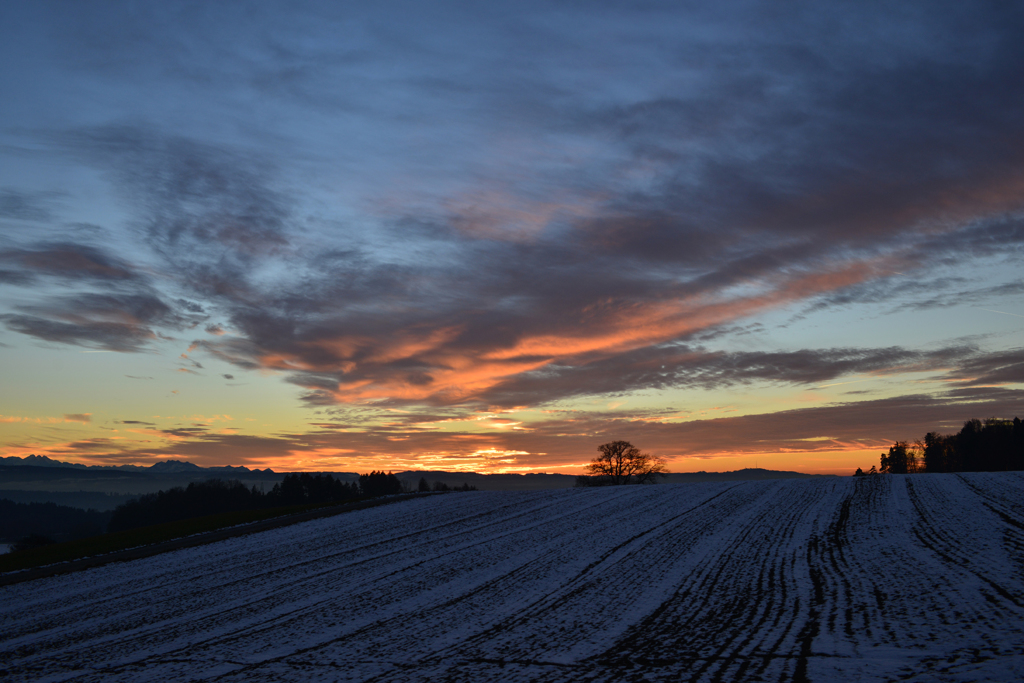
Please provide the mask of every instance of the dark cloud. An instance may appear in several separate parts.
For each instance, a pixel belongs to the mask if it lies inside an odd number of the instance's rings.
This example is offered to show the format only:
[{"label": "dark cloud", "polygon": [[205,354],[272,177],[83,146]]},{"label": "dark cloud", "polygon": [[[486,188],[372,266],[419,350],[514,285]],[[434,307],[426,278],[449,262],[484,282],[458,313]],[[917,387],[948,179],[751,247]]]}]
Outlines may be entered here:
[{"label": "dark cloud", "polygon": [[133,425],[155,426],[154,423],[147,422],[143,421],[131,420],[122,420],[117,422],[117,424]]},{"label": "dark cloud", "polygon": [[106,449],[106,457],[113,462],[135,463],[141,461],[159,462],[169,458],[186,459],[198,465],[206,467],[216,466],[257,464],[261,467],[268,461],[287,459],[296,449],[305,450],[298,435],[274,436],[266,437],[236,434],[218,434],[204,433],[201,429],[183,428],[179,430],[165,430],[166,434],[173,432],[181,440],[158,446],[125,447],[124,442],[107,442],[114,444]]},{"label": "dark cloud", "polygon": [[195,314],[204,314],[205,310],[202,305],[196,302],[183,299],[178,299],[177,304],[183,309]]},{"label": "dark cloud", "polygon": [[951,374],[971,386],[992,386],[1024,383],[1024,349],[1011,349],[1004,351],[990,353],[966,360]]},{"label": "dark cloud", "polygon": [[[908,309],[920,310],[932,308],[942,308],[968,304],[975,304],[988,302],[998,297],[1013,296],[1024,293],[1024,281],[1017,281],[1003,283],[996,286],[968,288],[950,291],[944,295],[924,297],[899,304],[895,307],[896,311]],[[935,283],[934,291],[943,289],[940,283]]]},{"label": "dark cloud", "polygon": [[222,360],[246,369],[259,369],[261,365],[259,359],[262,351],[258,345],[244,338],[229,337],[214,343],[203,340],[196,340],[190,345],[190,349],[201,349]]},{"label": "dark cloud", "polygon": [[48,449],[49,454],[71,455],[80,454],[95,455],[97,451],[104,452],[117,451],[124,445],[117,440],[104,437],[94,438],[71,442],[57,447]]},{"label": "dark cloud", "polygon": [[127,352],[140,352],[157,337],[148,327],[131,324],[110,322],[89,322],[82,324],[64,322],[26,315],[9,314],[0,316],[0,320],[11,330],[46,341],[101,348],[105,350]]},{"label": "dark cloud", "polygon": [[197,293],[216,296],[236,292],[254,259],[278,253],[288,245],[289,200],[272,186],[268,164],[238,152],[184,138],[171,137],[143,127],[109,126],[75,131],[64,137],[64,142],[98,165],[112,171],[123,189],[134,202],[150,245],[171,263],[185,271]]},{"label": "dark cloud", "polygon": [[52,193],[30,193],[22,192],[9,188],[0,188],[0,218],[39,222],[52,221],[55,198]]},{"label": "dark cloud", "polygon": [[123,319],[135,322],[176,326],[183,326],[186,320],[157,296],[149,294],[104,294],[85,293],[77,295],[52,299],[50,304],[45,306],[22,306],[21,310],[44,311],[57,315],[69,317],[73,315]]},{"label": "dark cloud", "polygon": [[876,349],[838,348],[826,349],[806,349],[790,352],[710,352],[703,349],[677,345],[642,349],[593,362],[571,365],[553,363],[540,370],[524,373],[496,386],[480,397],[488,403],[507,406],[534,405],[545,400],[567,399],[585,395],[622,393],[647,389],[693,388],[710,389],[757,382],[796,384],[816,384],[855,374],[934,371],[949,367],[978,354],[978,349],[966,346],[951,347],[933,351],[919,351],[896,347]]},{"label": "dark cloud", "polygon": [[25,282],[37,275],[44,275],[69,280],[84,280],[103,283],[117,283],[139,281],[140,277],[130,265],[99,248],[74,242],[54,242],[36,245],[32,248],[11,248],[0,250],[0,263],[19,268],[14,274]]},{"label": "dark cloud", "polygon": [[64,414],[63,418],[66,421],[87,423],[91,423],[91,414],[87,413],[81,414]]},{"label": "dark cloud", "polygon": [[15,306],[20,313],[0,316],[0,318],[9,329],[47,341],[94,347],[114,351],[141,351],[152,341],[158,338],[153,326],[180,328],[186,326],[187,320],[156,296],[149,294],[82,293],[77,295],[52,298],[41,304]]},{"label": "dark cloud", "polygon": [[[588,221],[579,235],[581,245],[644,262],[671,261],[689,265],[708,259],[722,266],[704,276],[725,283],[739,265],[745,276],[768,273],[817,259],[897,249],[919,243],[915,250],[960,259],[992,249],[1021,249],[1020,230],[998,222],[1019,209],[1024,151],[1005,142],[1019,138],[1021,125],[1015,113],[1024,103],[1021,73],[1013,67],[1024,55],[1017,36],[1023,25],[1020,11],[988,5],[968,14],[950,5],[949,16],[924,18],[915,12],[887,11],[870,20],[850,9],[847,24],[833,26],[827,43],[805,25],[821,21],[823,15],[799,10],[783,24],[770,14],[755,20],[772,27],[735,46],[710,48],[699,41],[680,47],[679,66],[696,69],[699,80],[690,97],[660,97],[589,113],[573,121],[577,129],[616,135],[631,153],[626,167],[657,169],[656,180],[640,191],[619,194],[609,207],[615,214]],[[889,46],[885,23],[928,37]],[[739,33],[753,28],[740,21]],[[979,227],[978,218],[995,222]]]},{"label": "dark cloud", "polygon": [[199,426],[197,427],[183,427],[159,430],[160,432],[169,436],[184,438],[188,438],[201,437],[208,432],[208,428],[204,426]]},{"label": "dark cloud", "polygon": [[235,379],[234,375],[230,374],[222,374],[222,378],[229,380],[234,380]]},{"label": "dark cloud", "polygon": [[26,285],[31,283],[34,279],[32,275],[28,273],[8,270],[0,270],[0,284],[21,285]]}]

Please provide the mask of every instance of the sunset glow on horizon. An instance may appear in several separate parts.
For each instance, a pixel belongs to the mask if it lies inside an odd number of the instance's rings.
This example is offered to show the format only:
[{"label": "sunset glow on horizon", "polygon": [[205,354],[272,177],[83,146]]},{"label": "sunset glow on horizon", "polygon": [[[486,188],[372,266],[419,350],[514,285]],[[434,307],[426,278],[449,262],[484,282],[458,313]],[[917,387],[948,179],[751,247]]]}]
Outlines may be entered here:
[{"label": "sunset glow on horizon", "polygon": [[808,2],[783,10],[759,4],[564,7],[548,3],[335,5],[321,2],[239,4],[8,2],[0,15],[0,351],[0,456],[38,456],[91,465],[147,465],[170,459],[288,471],[429,470],[579,474],[604,442],[622,439],[666,460],[671,472],[767,469],[843,474],[872,466],[892,442],[957,431],[968,418],[1024,416],[1024,152],[1023,12],[1007,6],[919,3],[884,9]]}]

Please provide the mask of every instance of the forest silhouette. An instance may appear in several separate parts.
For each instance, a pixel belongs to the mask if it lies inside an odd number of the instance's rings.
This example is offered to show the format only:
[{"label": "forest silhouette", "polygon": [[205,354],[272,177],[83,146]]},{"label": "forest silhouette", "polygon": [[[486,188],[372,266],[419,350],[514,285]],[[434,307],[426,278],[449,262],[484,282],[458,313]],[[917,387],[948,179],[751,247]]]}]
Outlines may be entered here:
[{"label": "forest silhouette", "polygon": [[879,473],[899,474],[971,472],[1024,471],[1024,425],[1018,417],[1012,420],[989,418],[983,422],[978,419],[967,420],[959,433],[943,435],[933,431],[912,444],[902,441],[896,441],[886,454],[882,452],[878,469],[873,466],[867,474],[858,468],[854,476]]},{"label": "forest silhouette", "polygon": [[328,474],[293,473],[287,475],[269,491],[265,492],[255,486],[247,487],[240,482],[215,479],[191,483],[186,487],[178,487],[145,495],[121,505],[114,510],[108,528],[110,533],[192,518],[231,512],[313,504],[322,504],[401,493],[404,489],[395,474],[375,471],[360,476],[359,482],[345,482]]}]

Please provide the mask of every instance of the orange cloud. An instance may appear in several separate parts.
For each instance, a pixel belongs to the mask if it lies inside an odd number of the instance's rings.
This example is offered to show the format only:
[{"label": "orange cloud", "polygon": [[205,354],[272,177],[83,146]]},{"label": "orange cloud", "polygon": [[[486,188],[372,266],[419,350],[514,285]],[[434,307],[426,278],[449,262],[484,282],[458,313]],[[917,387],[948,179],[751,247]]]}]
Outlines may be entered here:
[{"label": "orange cloud", "polygon": [[766,283],[766,291],[756,295],[725,300],[704,296],[646,304],[612,303],[585,312],[587,324],[563,328],[556,332],[524,337],[508,348],[453,352],[442,345],[456,334],[451,328],[437,332],[430,337],[413,342],[388,344],[376,357],[384,363],[415,358],[433,363],[437,369],[431,369],[431,382],[413,383],[394,373],[370,370],[371,378],[342,385],[331,394],[342,403],[372,399],[431,400],[453,403],[478,397],[507,378],[541,368],[555,361],[620,353],[671,340],[690,333],[814,295],[855,284],[877,275],[883,264],[855,262],[835,270],[798,275],[774,286]]},{"label": "orange cloud", "polygon": [[83,413],[81,414],[64,414],[62,418],[48,417],[34,417],[10,416],[0,415],[0,423],[21,423],[44,424],[55,424],[65,422],[91,423],[91,413]]}]

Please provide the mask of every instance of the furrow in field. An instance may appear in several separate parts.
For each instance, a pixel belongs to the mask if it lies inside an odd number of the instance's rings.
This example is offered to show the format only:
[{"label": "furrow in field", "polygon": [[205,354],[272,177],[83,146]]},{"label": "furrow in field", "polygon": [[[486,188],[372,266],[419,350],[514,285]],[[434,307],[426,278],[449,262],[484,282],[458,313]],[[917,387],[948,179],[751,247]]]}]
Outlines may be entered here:
[{"label": "furrow in field", "polygon": [[[396,634],[391,633],[386,635],[386,637],[390,640],[394,640],[394,635]],[[438,630],[437,627],[439,626],[443,627],[443,624],[437,625],[439,624],[435,624],[433,629],[432,630],[436,632]],[[492,582],[492,585],[501,585],[501,582]],[[564,533],[564,528],[563,531],[560,536],[572,536],[570,535],[566,535],[566,533]],[[415,618],[416,615],[414,613],[413,618],[414,616],[413,621],[416,621]],[[407,617],[406,620],[402,620],[407,622],[410,621]],[[636,511],[636,506],[633,506],[633,510]],[[541,572],[543,578],[544,571]],[[509,593],[508,589],[506,589],[506,593]],[[461,600],[459,601],[461,602],[465,602],[467,601]],[[465,611],[462,616],[465,617]],[[458,617],[458,614],[454,614],[454,615]]]},{"label": "furrow in field", "polygon": [[[340,614],[350,613],[371,615],[378,614],[391,603],[400,603],[407,595],[419,593],[427,585],[440,585],[446,581],[454,586],[472,564],[463,559],[445,565],[446,549],[436,550],[450,537],[429,537],[420,545],[431,554],[417,553],[415,548],[400,546],[388,555],[401,555],[398,562],[383,567],[381,572],[368,573],[363,565],[357,573],[347,572],[343,566],[338,571],[344,590],[323,582],[310,586],[300,595],[296,595],[293,585],[284,586],[282,592],[290,595],[289,601],[283,602],[279,595],[264,596],[255,601],[236,606],[230,626],[237,627],[242,621],[243,636],[257,636],[277,647],[290,638],[277,638],[273,631],[288,630],[289,623],[308,621],[310,616],[305,612],[323,613],[329,622],[337,622]],[[157,649],[164,650],[176,638],[184,643],[179,648],[200,649],[205,642],[190,640],[187,636],[192,633],[209,633],[223,630],[223,625],[196,617],[188,620],[170,620],[166,629],[160,624],[144,637],[130,638],[111,644],[123,650],[135,645],[139,649],[163,645]],[[510,534],[509,529],[490,524],[475,527],[479,539],[474,542],[472,533],[459,540],[463,551],[480,542],[479,538],[495,540]],[[399,579],[397,575],[415,568],[426,560],[415,560],[421,556],[427,557],[432,565],[441,565],[440,575],[432,576],[430,567],[422,568],[411,580]],[[569,517],[580,512],[567,505],[551,508],[549,516],[554,519]],[[93,646],[85,659],[109,659],[111,654]],[[601,527],[595,518],[574,522],[584,528],[593,529]],[[222,645],[233,638],[229,635],[219,635],[209,642]],[[535,527],[508,520],[520,532]],[[494,552],[478,552],[478,557],[493,562]],[[502,552],[517,553],[517,546],[506,542]],[[249,612],[257,615],[255,623],[244,623]],[[221,594],[219,598],[222,602],[238,596]],[[614,499],[621,491],[604,497]],[[257,634],[261,623],[265,634]]]},{"label": "furrow in field", "polygon": [[[260,597],[250,610],[264,619],[273,606],[267,603],[286,601],[290,598],[282,594],[292,594],[303,589],[303,584],[319,578],[325,573],[337,576],[355,575],[363,582],[379,580],[381,576],[361,565],[358,572],[345,572],[345,564],[312,577],[298,578],[281,574],[279,583],[288,587],[281,591],[279,586],[266,586],[254,581],[246,582],[246,591],[231,591],[225,588],[242,587],[235,582],[228,586],[216,585],[193,590],[192,586],[198,583],[194,576],[183,582],[179,598],[174,604],[177,611],[170,613],[156,611],[160,605],[132,609],[133,601],[125,600],[120,604],[109,601],[104,605],[105,611],[120,618],[116,622],[104,624],[104,628],[96,629],[96,613],[90,615],[93,627],[84,631],[88,639],[95,641],[102,637],[103,629],[124,635],[125,630],[146,631],[140,624],[151,623],[159,624],[171,623],[190,630],[201,630],[217,624],[202,624],[204,606],[211,604],[220,607],[219,613],[237,619],[254,594]],[[409,556],[409,548],[401,543],[408,540],[410,534],[390,538],[390,550],[369,559],[391,563],[396,555]],[[444,533],[444,529],[452,524],[437,525],[425,538],[432,547],[449,539],[465,535],[465,527]],[[75,634],[63,633],[65,645],[75,641]],[[350,561],[349,565],[366,564],[367,557]],[[522,510],[501,520],[505,523],[521,515]],[[142,612],[157,613],[148,621],[141,618]],[[168,635],[157,630],[152,636],[162,640]],[[186,621],[177,617],[186,613],[192,617]],[[492,524],[476,524],[474,528],[478,530]],[[194,593],[201,595],[201,601],[191,599]],[[306,594],[317,593],[321,586],[317,590],[309,589]],[[564,513],[566,505],[556,508]],[[378,542],[370,545],[376,548],[382,545]],[[388,571],[394,571],[394,566],[388,565]],[[74,619],[77,614],[65,615]],[[537,511],[533,504],[531,514]],[[18,642],[9,638],[8,642]]]},{"label": "furrow in field", "polygon": [[[739,677],[775,675],[769,671],[786,667],[785,643],[792,640],[806,596],[800,586],[799,547],[809,511],[815,504],[815,496],[794,497],[784,484],[769,495],[761,488],[762,496],[746,515],[732,515],[730,524],[711,540],[711,550],[698,560],[681,579],[675,593],[593,663],[605,670],[596,680],[616,680],[633,669],[648,669],[655,663],[653,675],[680,676],[685,680],[735,680]],[[774,584],[766,590],[766,579]]]},{"label": "furrow in field", "polygon": [[[236,546],[246,544],[247,539],[233,539],[213,547],[212,557],[185,552],[170,553],[152,561],[157,565],[166,565],[168,557],[181,558],[199,557],[201,561],[195,564],[175,563],[173,567],[159,573],[154,585],[124,583],[116,570],[123,565],[116,565],[96,574],[112,574],[126,589],[120,596],[126,600],[145,594],[145,609],[157,608],[163,602],[180,602],[183,583],[204,585],[205,590],[194,590],[196,595],[207,594],[211,586],[223,591],[243,581],[249,586],[262,580],[276,581],[282,573],[291,577],[301,572],[315,576],[317,566],[324,565],[334,569],[333,562],[341,557],[350,562],[372,554],[376,548],[421,534],[449,530],[450,537],[463,533],[466,525],[482,517],[510,517],[501,513],[511,506],[500,506],[498,510],[485,510],[469,505],[467,514],[446,510],[453,519],[436,521],[436,516],[425,516],[415,511],[416,506],[403,506],[406,515],[381,517],[377,525],[373,523],[374,515],[360,515],[351,525],[349,516],[308,523],[327,531],[326,538],[318,534],[295,534],[284,529],[260,535],[271,552],[247,554],[238,552]],[[72,594],[55,604],[47,601],[26,600],[18,607],[33,614],[40,628],[45,628],[46,614],[55,613],[67,617],[68,607],[90,613],[109,604],[109,595],[104,585],[75,590],[82,583],[74,577],[55,577],[66,578]],[[277,539],[285,539],[290,546],[291,553],[275,552],[273,546]],[[534,514],[536,503],[519,506],[518,514]],[[26,633],[32,627],[22,622],[19,627]],[[393,536],[395,527],[404,530],[400,537]],[[420,528],[427,518],[433,526]],[[462,509],[469,501],[459,500]],[[343,528],[351,533],[337,533]],[[547,505],[558,504],[548,500]]]},{"label": "furrow in field", "polygon": [[[379,618],[380,608],[374,611],[378,618],[362,628],[361,634],[377,628],[387,629],[392,620],[397,623],[417,620],[428,610],[434,610],[472,600],[478,593],[496,586],[508,592],[517,592],[516,584],[509,578],[531,575],[547,575],[572,560],[565,549],[601,529],[609,515],[627,514],[629,509],[616,500],[605,498],[603,506],[589,505],[571,516],[560,512],[528,525],[517,525],[515,529],[501,534],[465,540],[459,548],[447,553],[436,554],[419,561],[415,575],[404,576],[404,569],[388,577],[387,586],[391,599],[407,585],[411,588],[408,596],[428,594],[432,598],[427,607],[417,608],[411,615],[404,599],[393,600],[400,609],[393,618]],[[365,602],[380,606],[382,597],[372,591],[364,595],[349,596]],[[572,528],[572,533],[549,533],[552,525]],[[424,636],[436,631],[436,627],[427,627]],[[281,625],[271,624],[269,628],[276,631]],[[318,618],[315,613],[302,618]],[[415,634],[414,639],[419,643],[422,637]],[[395,636],[390,633],[386,638],[393,640]],[[373,590],[379,586],[367,586]]]},{"label": "furrow in field", "polygon": [[1002,538],[1003,545],[1013,567],[1017,583],[1024,583],[1024,476],[1020,473],[979,473],[969,477],[960,476],[961,481],[983,500],[986,507],[1004,522]]},{"label": "furrow in field", "polygon": [[[997,658],[1016,657],[1012,644],[1020,635],[1021,615],[1010,614],[989,600],[995,596],[987,584],[962,565],[968,560],[961,554],[959,562],[942,549],[960,538],[966,547],[990,544],[985,538],[965,539],[973,523],[984,518],[984,507],[953,477],[919,476],[870,478],[860,486],[885,496],[873,496],[866,515],[856,513],[853,503],[847,529],[848,546],[842,551],[850,568],[843,578],[851,584],[846,605],[838,607],[854,616],[849,629],[836,629],[828,643],[819,638],[817,649],[848,653],[849,657],[811,660],[809,679],[863,678],[876,681],[884,669],[893,677],[892,661],[902,661],[904,674],[915,670],[920,678],[930,671],[938,650],[957,660],[957,650],[981,652],[983,657]],[[961,530],[950,536],[953,527]],[[858,614],[865,620],[860,626]]]},{"label": "furrow in field", "polygon": [[[437,658],[447,645],[477,631],[488,633],[502,616],[519,611],[524,600],[531,600],[530,596],[550,592],[551,586],[571,582],[575,572],[584,570],[589,553],[580,554],[579,548],[593,548],[595,553],[628,529],[617,523],[621,517],[646,517],[645,504],[653,515],[661,505],[654,497],[645,496],[649,501],[636,500],[617,512],[600,508],[593,523],[604,531],[590,542],[586,535],[586,527],[567,529],[563,526],[552,529],[557,540],[546,544],[534,562],[520,568],[513,575],[494,577],[477,586],[467,587],[464,593],[447,600],[427,604],[422,608],[371,625],[360,633],[355,653],[357,657],[379,656],[383,651],[397,648],[408,656],[421,652],[423,656]],[[351,638],[343,638],[316,648],[319,652],[308,650],[298,654],[307,658],[314,656],[321,662],[335,661],[337,649],[343,647],[351,653]],[[460,622],[460,628],[454,634],[442,625]],[[565,539],[577,539],[566,544]]]},{"label": "furrow in field", "polygon": [[[955,480],[920,477],[906,480],[908,494],[921,521],[914,527],[918,539],[943,559],[963,571],[973,575],[983,582],[1003,600],[1007,602],[1006,608],[1012,613],[1024,614],[1024,595],[1019,584],[1006,575],[1011,563],[1002,545],[1001,520],[981,503],[960,478]],[[949,511],[970,508],[971,516],[951,523]]]},{"label": "furrow in field", "polygon": [[[485,661],[487,658],[477,657],[468,659],[462,659],[463,655],[458,651],[465,648],[464,646],[451,648],[444,650],[432,657],[429,657],[429,662],[432,662],[431,666],[441,666],[440,662],[447,661]],[[481,605],[482,609],[481,612],[487,610],[489,605],[491,611],[502,611],[504,597],[497,600],[493,599],[499,596],[488,595],[486,601]],[[508,628],[508,624],[500,624],[498,629],[486,629],[483,633],[484,638],[476,637],[470,637],[467,642],[475,643],[478,648],[481,640],[486,640],[488,636],[493,636],[495,630],[500,633]],[[561,585],[569,587],[565,590],[571,590],[573,575],[568,575],[559,582],[550,581],[544,582],[543,575],[535,577],[541,581],[541,588],[544,588],[544,583],[547,583],[547,587],[550,592],[550,585]],[[467,616],[471,619],[475,613],[473,604],[467,605],[463,602],[461,606],[464,621]],[[622,551],[623,544],[621,542],[619,546],[613,547],[610,551],[606,551],[602,554],[605,560],[617,550]],[[599,563],[591,562],[587,567],[583,567],[580,573],[585,574],[593,572],[594,568]],[[395,633],[383,633],[382,644],[394,638]],[[502,659],[495,657],[493,661],[510,662],[515,661],[508,657]],[[515,591],[509,591],[507,586],[503,592],[514,598]],[[643,510],[634,510],[640,513],[637,517],[644,518],[648,517]],[[522,618],[521,609],[517,617],[509,621],[514,622]],[[549,665],[563,668],[559,662],[554,662]],[[594,606],[596,610],[603,613],[605,610],[600,609],[600,606]],[[450,615],[457,619],[460,613],[456,612]],[[643,535],[647,532],[645,530],[636,535]],[[330,659],[321,659],[320,661],[330,662]],[[416,651],[412,651],[409,656],[415,655]],[[330,654],[326,652],[321,656],[327,656]],[[421,661],[420,666],[428,664]],[[493,588],[501,585],[497,584],[491,588]],[[529,596],[529,590],[525,592]],[[515,606],[514,602],[509,606]],[[429,656],[429,647],[427,653]],[[539,654],[543,656],[544,652]],[[617,523],[613,520],[613,524]],[[521,593],[524,591],[517,591]]]}]

